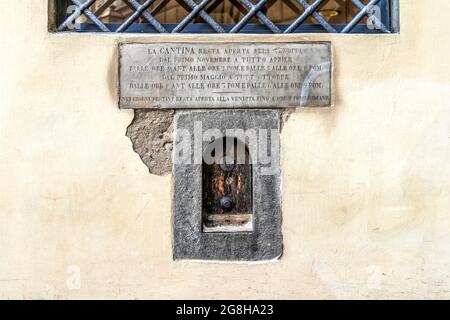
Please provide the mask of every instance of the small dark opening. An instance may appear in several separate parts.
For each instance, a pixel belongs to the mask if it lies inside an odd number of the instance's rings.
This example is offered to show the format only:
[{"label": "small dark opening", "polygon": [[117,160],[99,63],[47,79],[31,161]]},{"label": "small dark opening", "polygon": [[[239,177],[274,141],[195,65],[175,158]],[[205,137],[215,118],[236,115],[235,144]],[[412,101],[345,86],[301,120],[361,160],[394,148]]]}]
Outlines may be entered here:
[{"label": "small dark opening", "polygon": [[252,188],[252,167],[250,155],[247,146],[237,139],[228,137],[219,139],[210,143],[206,149],[203,160],[202,171],[203,202],[202,212],[203,232],[228,232],[253,231],[252,211],[253,209]]}]

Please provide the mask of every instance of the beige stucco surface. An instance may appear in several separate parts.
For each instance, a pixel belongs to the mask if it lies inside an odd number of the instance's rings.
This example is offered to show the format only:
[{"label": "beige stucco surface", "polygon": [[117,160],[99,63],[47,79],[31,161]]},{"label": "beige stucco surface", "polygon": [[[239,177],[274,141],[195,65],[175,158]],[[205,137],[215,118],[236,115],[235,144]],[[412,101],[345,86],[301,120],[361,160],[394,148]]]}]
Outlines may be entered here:
[{"label": "beige stucco surface", "polygon": [[[206,37],[67,35],[47,33],[47,0],[17,0],[4,2],[0,14],[0,178],[0,298],[385,298],[450,298],[450,33],[448,25],[448,1],[401,0],[401,35],[367,35],[251,36],[222,36]],[[124,134],[134,115],[131,110],[118,110],[115,93],[118,41],[173,41],[177,39],[184,41],[269,41],[332,40],[335,63],[335,106],[331,109],[302,109],[294,112],[282,131],[282,165],[284,254],[281,261],[261,264],[225,264],[171,261],[171,176],[151,176]],[[79,274],[79,287],[74,279]]]}]

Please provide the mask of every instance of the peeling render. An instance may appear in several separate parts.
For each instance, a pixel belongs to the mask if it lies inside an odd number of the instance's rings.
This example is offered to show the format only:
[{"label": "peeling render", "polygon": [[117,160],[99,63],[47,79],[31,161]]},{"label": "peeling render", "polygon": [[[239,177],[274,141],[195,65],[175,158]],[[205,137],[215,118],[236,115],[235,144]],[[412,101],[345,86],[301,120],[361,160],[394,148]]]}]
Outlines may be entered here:
[{"label": "peeling render", "polygon": [[172,172],[172,136],[174,111],[148,110],[138,110],[134,110],[134,119],[127,129],[126,135],[132,142],[134,151],[138,154],[144,163],[148,167],[150,174],[161,175],[166,175]]},{"label": "peeling render", "polygon": [[[144,164],[148,167],[150,174],[153,174],[162,176],[170,174],[172,170],[172,158],[173,140],[172,136],[173,130],[173,122],[175,110],[153,110],[135,109],[132,123],[127,127],[126,135],[132,142],[134,151],[139,155]],[[296,111],[292,108],[282,110],[280,121],[280,130],[282,130],[284,125],[289,119],[291,114]]]}]

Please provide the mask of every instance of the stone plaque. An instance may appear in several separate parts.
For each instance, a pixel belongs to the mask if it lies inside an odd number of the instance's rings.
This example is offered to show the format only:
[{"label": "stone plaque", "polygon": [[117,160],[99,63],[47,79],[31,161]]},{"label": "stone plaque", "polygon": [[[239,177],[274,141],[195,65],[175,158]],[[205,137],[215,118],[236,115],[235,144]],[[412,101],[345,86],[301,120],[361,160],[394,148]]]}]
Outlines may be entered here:
[{"label": "stone plaque", "polygon": [[121,108],[171,108],[273,108],[296,107],[325,107],[331,105],[331,50],[330,43],[322,42],[304,42],[300,43],[171,43],[145,44],[124,44],[120,46],[120,52],[119,103]]}]

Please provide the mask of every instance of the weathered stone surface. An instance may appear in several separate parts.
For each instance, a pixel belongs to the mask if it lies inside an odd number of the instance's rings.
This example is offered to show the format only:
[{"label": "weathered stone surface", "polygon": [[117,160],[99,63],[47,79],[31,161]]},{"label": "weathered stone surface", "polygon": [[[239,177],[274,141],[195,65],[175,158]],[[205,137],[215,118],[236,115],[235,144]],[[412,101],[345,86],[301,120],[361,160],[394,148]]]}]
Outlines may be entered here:
[{"label": "weathered stone surface", "polygon": [[173,111],[159,110],[134,110],[134,118],[127,130],[126,134],[132,142],[133,148],[148,168],[150,173],[158,175],[165,175],[170,173],[172,168],[172,149]]},{"label": "weathered stone surface", "polygon": [[[268,155],[273,157],[275,162],[273,174],[269,175],[262,174],[262,163],[253,163],[253,206],[254,224],[252,232],[225,233],[202,233],[202,165],[197,163],[185,164],[179,164],[174,161],[173,171],[174,187],[173,201],[174,213],[174,232],[173,255],[174,259],[253,261],[277,259],[282,253],[280,169],[278,147],[275,155],[268,149]],[[272,110],[231,110],[229,111],[184,111],[176,113],[174,123],[174,156],[180,152],[180,139],[181,133],[184,129],[188,130],[191,141],[194,141],[194,125],[201,121],[203,133],[209,129],[219,129],[223,135],[226,129],[269,129],[279,133],[280,125],[280,112]],[[279,146],[278,135],[270,143]],[[202,142],[203,151],[207,142]]]},{"label": "weathered stone surface", "polygon": [[120,108],[151,108],[156,109],[169,108],[265,108],[306,107],[331,106],[331,44],[326,42],[302,42],[300,43],[223,43],[219,45],[212,43],[182,43],[124,44],[120,46]]}]

